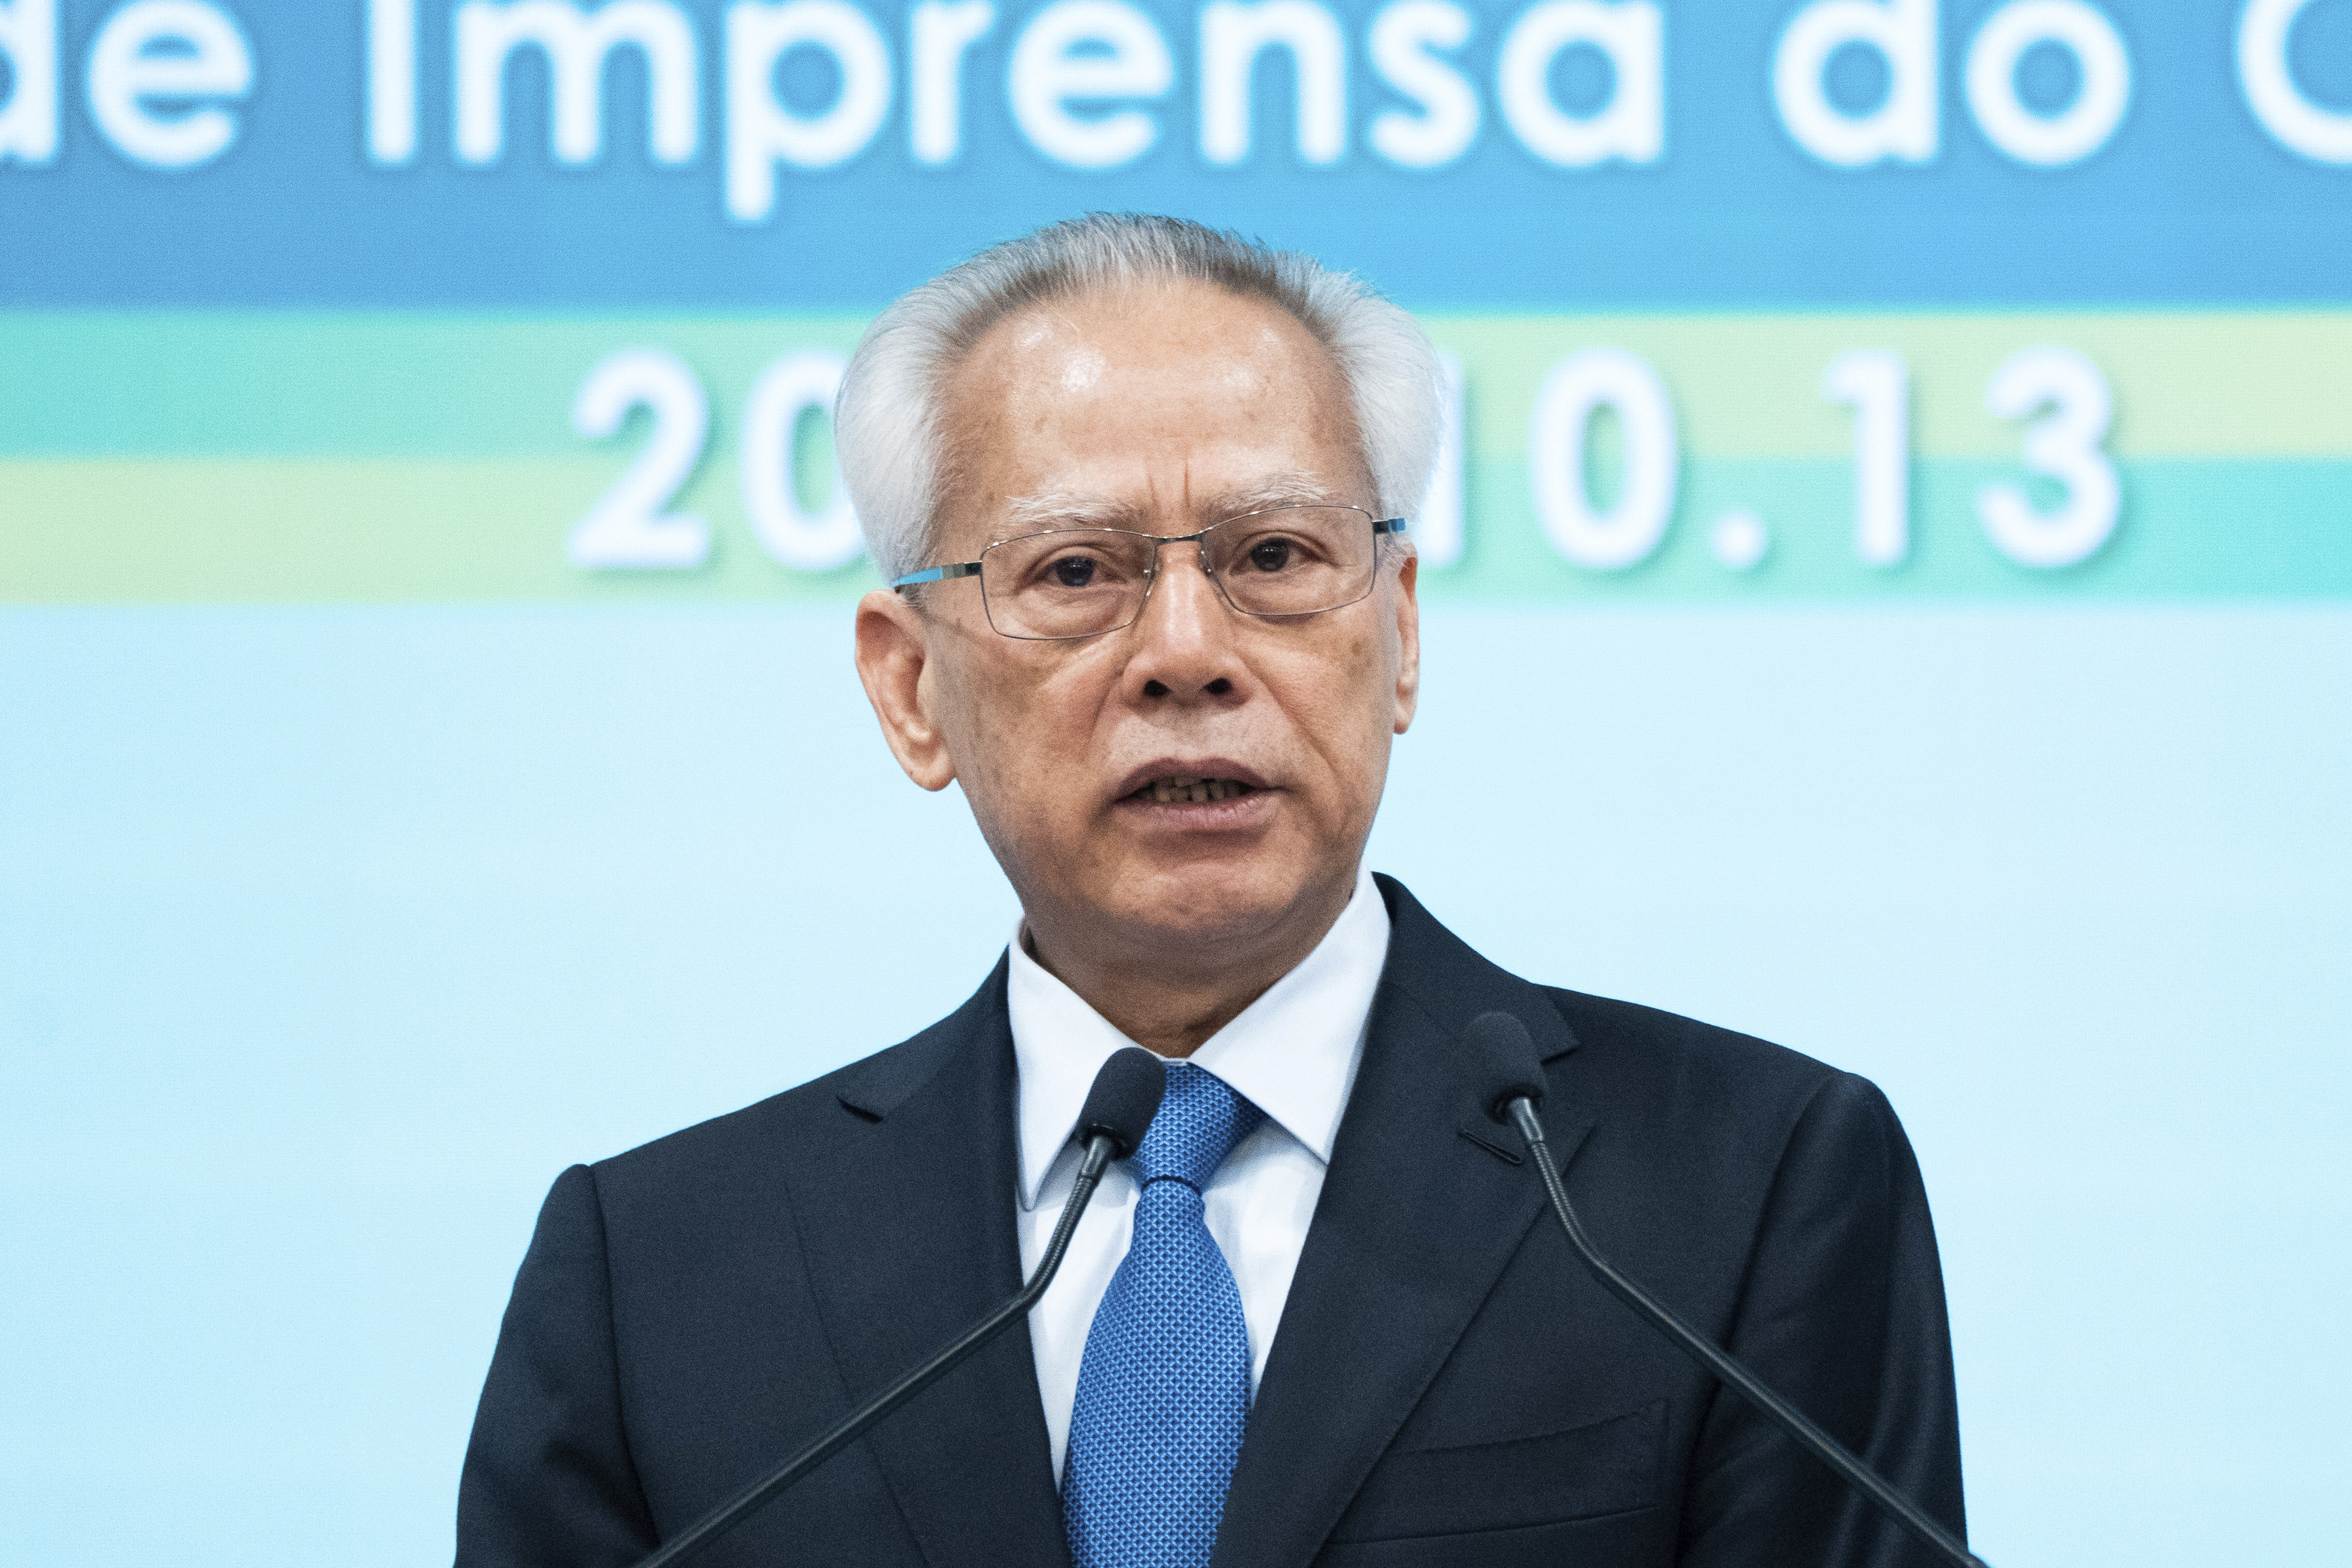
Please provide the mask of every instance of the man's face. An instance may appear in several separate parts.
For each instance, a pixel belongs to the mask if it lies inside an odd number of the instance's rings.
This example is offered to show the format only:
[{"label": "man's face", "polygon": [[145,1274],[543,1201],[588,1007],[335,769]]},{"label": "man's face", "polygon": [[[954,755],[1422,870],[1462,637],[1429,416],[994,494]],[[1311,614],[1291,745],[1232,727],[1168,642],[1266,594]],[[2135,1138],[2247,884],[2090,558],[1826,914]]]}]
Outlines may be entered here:
[{"label": "man's face", "polygon": [[[1017,641],[992,630],[976,581],[928,587],[920,611],[877,594],[860,614],[860,666],[902,764],[929,789],[956,779],[1036,928],[1129,946],[1154,941],[1206,955],[1223,944],[1262,940],[1303,915],[1327,923],[1346,901],[1384,783],[1391,738],[1410,723],[1418,683],[1414,563],[1383,564],[1370,595],[1347,607],[1289,622],[1253,619],[1230,608],[1187,544],[1162,547],[1159,580],[1135,624],[1080,642]],[[1198,285],[1104,295],[1030,310],[999,322],[950,376],[943,400],[950,472],[934,561],[974,560],[990,543],[1057,526],[1108,526],[1161,535],[1184,535],[1270,503],[1320,501],[1376,509],[1343,375],[1311,334],[1278,308]],[[909,703],[889,697],[886,653],[919,641],[920,671],[898,659]],[[1174,779],[1221,780],[1209,800],[1165,800]]]}]

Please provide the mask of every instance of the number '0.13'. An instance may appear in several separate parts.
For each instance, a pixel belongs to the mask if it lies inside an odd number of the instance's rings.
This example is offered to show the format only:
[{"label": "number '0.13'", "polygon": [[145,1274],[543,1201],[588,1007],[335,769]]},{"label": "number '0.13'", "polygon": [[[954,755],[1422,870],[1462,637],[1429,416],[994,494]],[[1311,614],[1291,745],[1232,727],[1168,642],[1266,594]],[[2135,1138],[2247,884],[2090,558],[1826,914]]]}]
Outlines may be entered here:
[{"label": "number '0.13'", "polygon": [[[1532,491],[1539,526],[1560,557],[1589,570],[1619,572],[1648,561],[1664,543],[1674,516],[1679,456],[1672,401],[1654,368],[1622,348],[1591,348],[1564,358],[1549,371],[1538,392],[1529,434]],[[2035,347],[2017,352],[1996,371],[1986,392],[1986,406],[1997,418],[2033,420],[2025,432],[2022,455],[2027,471],[2059,483],[2064,497],[2050,510],[2038,509],[2021,486],[1993,483],[1979,491],[1974,509],[1990,544],[2015,564],[2042,570],[2071,566],[2095,554],[2112,534],[2121,512],[2121,481],[2103,446],[2111,421],[2111,398],[2102,372],[2082,354],[2064,348]],[[1841,353],[1825,368],[1822,395],[1853,409],[1854,550],[1861,562],[1880,570],[1901,566],[1911,553],[1911,388],[1907,361],[1893,350],[1864,349]],[[1614,413],[1622,433],[1625,474],[1617,499],[1606,507],[1593,503],[1587,476],[1590,421],[1603,407]]]}]

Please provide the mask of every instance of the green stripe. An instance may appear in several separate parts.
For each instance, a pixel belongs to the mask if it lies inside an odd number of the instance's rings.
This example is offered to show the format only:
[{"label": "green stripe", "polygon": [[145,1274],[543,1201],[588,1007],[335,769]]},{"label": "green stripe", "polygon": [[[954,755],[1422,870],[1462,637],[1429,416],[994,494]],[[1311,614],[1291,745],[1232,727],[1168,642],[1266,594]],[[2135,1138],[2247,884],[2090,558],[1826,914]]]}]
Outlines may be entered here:
[{"label": "green stripe", "polygon": [[2021,349],[2052,344],[2074,350],[2101,369],[2115,397],[2115,425],[2105,448],[2119,458],[2352,456],[2352,311],[2187,313],[1942,314],[1909,316],[1432,318],[1432,336],[1462,358],[1470,387],[1472,446],[1481,458],[1522,457],[1537,391],[1549,367],[1579,349],[1607,345],[1642,355],[1672,390],[1684,452],[1706,457],[1847,457],[1853,447],[1853,414],[1822,395],[1822,374],[1838,354],[1861,348],[1899,352],[1909,363],[1914,453],[1926,457],[2008,458],[2018,450],[2019,427],[1985,411],[1985,388],[1999,365]]},{"label": "green stripe", "polygon": [[[2145,460],[2120,464],[2123,511],[2107,545],[2085,561],[2060,570],[2020,567],[1989,541],[1975,509],[1979,487],[1995,483],[2032,486],[2013,464],[1946,460],[1913,465],[1911,551],[1898,567],[1864,566],[1854,551],[1852,470],[1839,461],[1751,459],[1688,462],[1683,467],[1670,532],[1652,559],[1622,572],[1592,572],[1567,563],[1542,536],[1523,465],[1482,463],[1471,476],[1472,535],[1460,565],[1434,578],[1438,592],[1478,598],[1688,600],[2045,600],[2352,597],[2352,461]],[[1733,509],[1755,512],[1771,538],[1763,561],[1738,572],[1718,564],[1710,547],[1711,525]]]},{"label": "green stripe", "polygon": [[860,318],[534,319],[502,317],[217,312],[0,314],[0,455],[569,458],[595,450],[571,428],[572,403],[589,369],[615,350],[658,346],[684,359],[703,381],[711,402],[712,441],[732,444],[732,423],[761,366],[791,349],[852,350],[865,323]]},{"label": "green stripe", "polygon": [[577,457],[494,461],[173,459],[0,462],[0,601],[256,601],[842,600],[875,584],[863,565],[824,575],[785,570],[770,563],[749,536],[739,504],[707,465],[673,507],[710,517],[714,538],[710,563],[694,571],[589,572],[570,567],[563,552],[571,525],[614,476],[610,460]]},{"label": "green stripe", "polygon": [[[0,455],[572,459],[595,450],[572,433],[569,410],[583,377],[606,353],[627,347],[665,347],[695,368],[710,397],[715,453],[730,449],[744,399],[761,365],[793,348],[850,349],[863,323],[855,317],[593,317],[221,312],[0,313]],[[1914,445],[1919,457],[2007,460],[2018,450],[2018,428],[1984,412],[1984,384],[2004,357],[2031,344],[2061,343],[2091,358],[2114,388],[2117,420],[2107,448],[2121,458],[2352,457],[2352,311],[1778,316],[1440,316],[1428,320],[1433,337],[1464,360],[1469,385],[1470,447],[1480,460],[1515,460],[1525,455],[1529,412],[1546,371],[1580,347],[1619,346],[1645,357],[1673,390],[1684,453],[1692,459],[1845,458],[1852,445],[1852,414],[1821,395],[1822,371],[1841,350],[1893,349],[1911,362]]]},{"label": "green stripe", "polygon": [[[629,602],[716,599],[845,602],[875,583],[863,566],[821,575],[786,570],[765,558],[744,525],[729,464],[707,463],[677,507],[709,517],[716,538],[712,563],[694,572],[582,572],[564,563],[569,526],[612,479],[617,462],[597,455],[496,460],[0,459],[0,601],[25,602],[528,601]],[[1539,531],[1523,464],[1481,461],[1471,470],[1469,546],[1461,565],[1424,575],[1433,600],[2026,600],[2352,597],[2352,461],[2140,460],[2123,464],[2123,520],[2106,548],[2081,566],[2053,571],[2015,567],[1991,548],[1975,518],[1978,486],[2021,477],[2013,463],[1944,460],[1915,465],[1913,553],[1893,570],[1863,566],[1852,549],[1852,472],[1838,459],[1692,459],[1684,464],[1675,523],[1654,559],[1623,573],[1593,573],[1563,561]],[[1764,563],[1743,574],[1717,565],[1707,545],[1712,522],[1735,507],[1758,512],[1773,538]]]}]

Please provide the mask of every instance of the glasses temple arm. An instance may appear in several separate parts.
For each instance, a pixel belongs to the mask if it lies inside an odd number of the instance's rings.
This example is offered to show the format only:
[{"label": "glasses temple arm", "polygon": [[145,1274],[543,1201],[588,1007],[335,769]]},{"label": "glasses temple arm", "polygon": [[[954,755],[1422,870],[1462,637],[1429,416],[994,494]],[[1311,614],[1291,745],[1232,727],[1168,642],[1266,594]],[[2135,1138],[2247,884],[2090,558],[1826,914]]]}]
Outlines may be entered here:
[{"label": "glasses temple arm", "polygon": [[981,575],[982,564],[979,560],[936,567],[891,580],[886,586],[896,589],[938,581]]}]

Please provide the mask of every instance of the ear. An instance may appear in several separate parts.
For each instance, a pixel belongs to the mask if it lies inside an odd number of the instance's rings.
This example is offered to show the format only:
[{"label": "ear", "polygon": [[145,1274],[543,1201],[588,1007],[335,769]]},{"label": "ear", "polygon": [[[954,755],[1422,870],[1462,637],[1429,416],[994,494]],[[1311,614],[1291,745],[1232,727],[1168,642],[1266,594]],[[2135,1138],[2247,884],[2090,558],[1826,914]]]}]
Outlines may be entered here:
[{"label": "ear", "polygon": [[956,776],[944,735],[932,712],[937,679],[929,658],[929,625],[920,611],[895,591],[880,590],[867,593],[859,603],[856,619],[856,663],[860,678],[890,749],[908,777],[921,788],[934,791],[943,789]]},{"label": "ear", "polygon": [[1401,735],[1407,731],[1416,713],[1420,674],[1417,587],[1417,554],[1408,550],[1397,571],[1394,600],[1399,643],[1399,659],[1395,695],[1394,733]]}]

